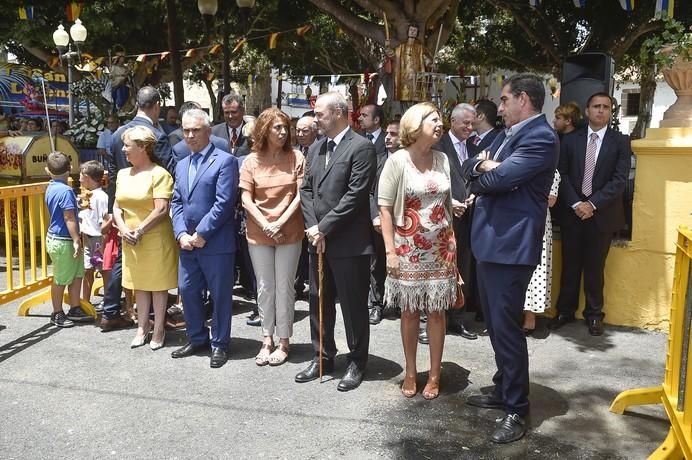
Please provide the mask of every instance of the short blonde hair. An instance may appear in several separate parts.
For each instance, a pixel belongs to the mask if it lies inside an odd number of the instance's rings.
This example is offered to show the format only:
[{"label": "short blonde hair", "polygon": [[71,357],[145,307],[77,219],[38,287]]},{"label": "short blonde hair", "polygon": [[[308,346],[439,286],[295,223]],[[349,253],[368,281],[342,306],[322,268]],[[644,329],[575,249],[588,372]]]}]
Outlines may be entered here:
[{"label": "short blonde hair", "polygon": [[157,159],[154,154],[154,148],[157,142],[157,139],[153,132],[147,127],[139,125],[127,129],[122,133],[121,138],[124,142],[126,137],[140,147],[145,149],[147,155],[152,162],[157,162]]},{"label": "short blonde hair", "polygon": [[415,143],[421,132],[423,120],[433,113],[437,113],[441,117],[439,109],[433,104],[429,102],[421,102],[409,108],[403,115],[400,121],[399,138],[401,147],[407,147]]}]

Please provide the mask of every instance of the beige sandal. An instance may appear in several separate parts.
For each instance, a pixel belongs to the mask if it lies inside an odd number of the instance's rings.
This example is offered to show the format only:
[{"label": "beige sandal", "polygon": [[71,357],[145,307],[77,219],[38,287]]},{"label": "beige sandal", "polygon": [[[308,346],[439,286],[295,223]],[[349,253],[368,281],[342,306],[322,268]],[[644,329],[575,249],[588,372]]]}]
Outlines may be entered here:
[{"label": "beige sandal", "polygon": [[264,366],[270,363],[270,357],[272,353],[273,345],[264,343],[261,348],[258,354],[255,358],[256,365],[260,366]]},{"label": "beige sandal", "polygon": [[289,348],[285,344],[280,344],[273,352],[269,357],[268,361],[270,366],[278,366],[284,364],[288,358]]}]

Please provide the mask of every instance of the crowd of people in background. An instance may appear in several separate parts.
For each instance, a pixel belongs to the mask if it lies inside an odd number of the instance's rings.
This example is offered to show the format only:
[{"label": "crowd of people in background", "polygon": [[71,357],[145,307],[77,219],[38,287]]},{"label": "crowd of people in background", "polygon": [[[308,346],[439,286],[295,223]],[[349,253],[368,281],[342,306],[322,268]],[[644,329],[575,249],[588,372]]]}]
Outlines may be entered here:
[{"label": "crowd of people in background", "polygon": [[[333,371],[337,350],[334,335],[337,297],[341,308],[348,347],[347,367],[337,387],[340,392],[358,388],[366,372],[371,328],[391,311],[400,317],[405,373],[400,392],[409,399],[419,393],[416,352],[419,342],[429,344],[430,372],[420,394],[429,401],[439,395],[445,336],[448,330],[470,340],[478,338],[464,323],[459,308],[463,303],[484,323],[498,363],[491,393],[468,396],[469,406],[505,409],[490,438],[500,444],[523,437],[530,406],[527,337],[536,328],[536,316],[552,306],[552,208],[560,219],[564,251],[557,316],[549,324],[555,330],[575,320],[582,274],[586,299],[585,320],[591,336],[603,335],[603,269],[613,235],[623,224],[623,192],[630,162],[629,139],[608,127],[614,100],[604,92],[590,96],[584,111],[574,102],[556,108],[553,130],[542,111],[546,91],[540,77],[520,73],[504,81],[499,107],[489,99],[453,107],[447,131],[440,109],[428,101],[410,106],[397,121],[387,122],[382,107],[370,103],[359,109],[360,133],[352,128],[347,100],[336,91],[319,95],[313,110],[294,122],[278,108],[268,108],[256,117],[246,116],[242,97],[228,94],[222,102],[224,120],[214,126],[208,114],[192,101],[162,113],[160,96],[153,87],[143,87],[137,94],[138,114],[124,126],[112,115],[98,145],[108,159],[108,194],[99,188],[103,167],[94,161],[81,165],[81,184],[90,190],[90,203],[80,206],[64,181],[70,172],[63,153],[50,153],[47,168],[52,178],[46,197],[51,217],[47,246],[54,263],[53,325],[66,327],[89,319],[79,306],[81,278],[85,277],[83,296],[89,300],[94,270],[106,269],[100,328],[105,332],[134,326],[131,312],[121,309],[122,288],[133,291],[138,325],[130,347],[163,348],[169,291],[176,288],[181,299],[188,343],[172,352],[173,359],[209,351],[211,368],[222,367],[228,360],[233,302],[231,287],[237,282],[256,299],[256,310],[247,321],[260,326],[262,344],[254,359],[257,366],[279,366],[288,360],[296,300],[307,284],[313,358],[294,380],[304,384]],[[62,292],[68,285],[70,310],[62,312]]]}]

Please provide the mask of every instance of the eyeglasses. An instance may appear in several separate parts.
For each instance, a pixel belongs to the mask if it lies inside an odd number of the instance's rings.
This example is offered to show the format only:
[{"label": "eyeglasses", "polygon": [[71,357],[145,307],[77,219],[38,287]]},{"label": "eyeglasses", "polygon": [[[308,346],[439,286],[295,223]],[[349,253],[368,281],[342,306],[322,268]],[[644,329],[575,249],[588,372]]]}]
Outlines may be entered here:
[{"label": "eyeglasses", "polygon": [[183,129],[183,132],[184,136],[188,136],[191,134],[194,136],[198,135],[202,130],[201,128],[190,128],[186,129]]}]

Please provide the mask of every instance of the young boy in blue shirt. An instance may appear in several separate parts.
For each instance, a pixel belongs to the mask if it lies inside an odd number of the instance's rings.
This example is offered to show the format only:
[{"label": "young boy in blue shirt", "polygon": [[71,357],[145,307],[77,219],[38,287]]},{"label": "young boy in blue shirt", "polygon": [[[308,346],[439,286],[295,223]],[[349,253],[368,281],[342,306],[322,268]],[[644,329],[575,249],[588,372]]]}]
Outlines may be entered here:
[{"label": "young boy in blue shirt", "polygon": [[[74,321],[81,322],[92,320],[80,307],[80,291],[82,278],[84,274],[84,266],[79,227],[77,216],[79,211],[76,197],[72,189],[66,184],[71,168],[69,157],[61,152],[52,152],[48,155],[46,172],[52,177],[46,190],[45,199],[50,216],[50,223],[48,229],[46,241],[46,249],[51,258],[53,265],[53,282],[51,286],[51,298],[53,307],[50,322],[59,327],[73,327]],[[68,286],[69,299],[71,307],[66,316],[63,310],[63,297],[65,286]]]}]

